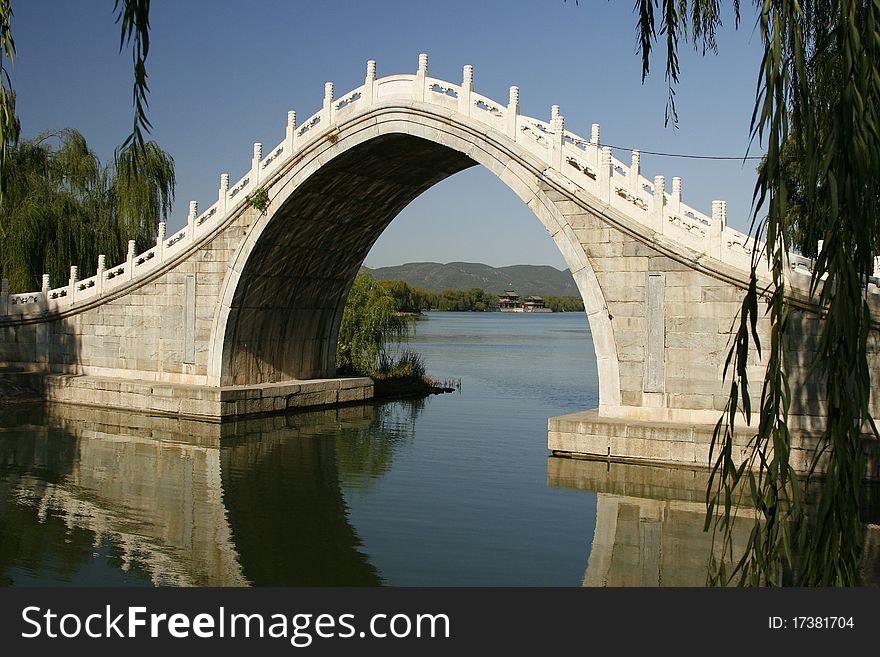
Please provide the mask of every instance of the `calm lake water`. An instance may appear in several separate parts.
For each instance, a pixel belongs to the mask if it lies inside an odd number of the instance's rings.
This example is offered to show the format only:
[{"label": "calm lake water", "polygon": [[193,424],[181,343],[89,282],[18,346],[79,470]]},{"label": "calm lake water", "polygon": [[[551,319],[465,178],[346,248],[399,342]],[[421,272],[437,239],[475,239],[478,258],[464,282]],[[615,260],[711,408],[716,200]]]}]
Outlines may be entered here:
[{"label": "calm lake water", "polygon": [[417,401],[362,405],[226,423],[219,425],[60,405],[0,409],[0,583],[8,585],[543,585],[547,586],[703,584],[709,545],[702,529],[705,477],[690,470],[602,463],[550,457],[546,446],[548,417],[598,405],[596,363],[583,314],[502,314],[436,313],[419,322],[412,347],[424,355],[432,375],[461,379],[461,391]]}]

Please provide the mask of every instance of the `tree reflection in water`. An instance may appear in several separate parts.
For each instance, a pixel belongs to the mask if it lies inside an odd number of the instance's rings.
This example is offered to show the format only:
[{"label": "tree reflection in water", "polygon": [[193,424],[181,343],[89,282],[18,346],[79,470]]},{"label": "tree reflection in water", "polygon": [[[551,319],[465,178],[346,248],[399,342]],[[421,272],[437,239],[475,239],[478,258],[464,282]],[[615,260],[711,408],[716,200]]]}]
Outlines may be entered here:
[{"label": "tree reflection in water", "polygon": [[348,521],[346,507],[340,485],[363,487],[389,471],[395,450],[413,439],[415,418],[422,406],[419,402],[374,405],[278,417],[270,431],[235,430],[235,436],[221,446],[224,497],[234,541],[247,579],[256,585],[344,585],[373,586],[383,583],[380,575],[360,550],[361,541]]}]

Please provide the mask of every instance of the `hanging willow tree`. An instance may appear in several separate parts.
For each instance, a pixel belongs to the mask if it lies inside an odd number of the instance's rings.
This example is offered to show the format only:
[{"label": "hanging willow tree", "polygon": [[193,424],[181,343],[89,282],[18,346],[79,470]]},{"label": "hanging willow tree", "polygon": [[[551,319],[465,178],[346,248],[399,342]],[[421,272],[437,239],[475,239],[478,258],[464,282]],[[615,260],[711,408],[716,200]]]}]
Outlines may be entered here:
[{"label": "hanging willow tree", "polygon": [[[132,89],[132,99],[134,110],[132,130],[123,143],[122,151],[144,151],[147,146],[143,135],[150,132],[151,124],[147,116],[148,92],[146,62],[149,51],[149,26],[150,0],[114,0],[113,11],[120,30],[119,50],[130,44],[132,48],[132,59],[134,78]],[[11,27],[13,14],[11,0],[0,0],[0,199],[5,192],[6,180],[2,171],[9,149],[19,136],[19,124],[15,114],[15,97],[9,74],[9,66],[17,53]],[[129,170],[136,174],[138,164],[149,156],[145,153],[141,153],[129,160]]]},{"label": "hanging willow tree", "polygon": [[99,253],[106,255],[108,264],[125,260],[128,240],[136,240],[140,251],[153,243],[159,221],[170,213],[175,182],[173,159],[151,141],[138,148],[131,144],[117,151],[113,163],[103,166],[78,131],[68,129],[17,142],[11,146],[3,163],[2,173],[6,186],[0,205],[0,276],[8,279],[12,292],[39,289],[42,275],[48,272],[52,286],[67,282],[70,265],[79,265],[82,278],[95,273]]},{"label": "hanging willow tree", "polygon": [[20,128],[15,112],[15,100],[8,69],[16,53],[11,24],[13,15],[11,0],[0,0],[0,241],[0,275],[10,280],[10,291],[38,290],[44,272],[56,286],[67,280],[69,265],[77,264],[83,277],[95,272],[97,255],[105,254],[109,263],[123,260],[129,239],[135,239],[139,251],[153,244],[158,221],[170,213],[175,182],[173,160],[154,143],[143,138],[149,132],[146,61],[149,50],[149,22],[150,0],[114,0],[113,10],[120,33],[119,50],[131,44],[134,79],[132,90],[134,116],[132,131],[117,151],[112,165],[102,167],[79,133],[73,130],[42,134],[32,141],[19,142]]},{"label": "hanging willow tree", "polygon": [[409,319],[398,314],[394,297],[388,289],[365,272],[360,272],[356,276],[349,292],[339,329],[336,351],[336,364],[340,372],[368,376],[374,374],[381,360],[387,356],[386,348],[389,344],[400,340],[408,335],[411,325]]},{"label": "hanging willow tree", "polygon": [[[726,412],[716,428],[707,525],[713,522],[713,512],[720,509],[717,527],[728,550],[735,500],[743,493],[754,502],[758,513],[746,551],[728,571],[720,559],[709,576],[713,583],[781,585],[793,572],[796,583],[807,585],[855,585],[864,532],[860,517],[865,460],[862,446],[866,433],[879,437],[870,412],[869,343],[877,337],[867,298],[867,280],[871,276],[880,220],[880,0],[757,0],[757,24],[763,46],[751,135],[768,150],[756,182],[753,233],[764,238],[765,248],[753,258],[750,284],[745,296],[728,361],[730,395]],[[825,241],[816,256],[810,294],[823,315],[816,367],[825,389],[827,422],[821,446],[828,463],[818,502],[807,523],[797,479],[788,458],[791,446],[788,418],[791,396],[786,358],[792,312],[785,284],[786,253],[795,238],[809,252],[816,237]],[[721,0],[637,0],[636,7],[644,76],[648,73],[658,30],[666,46],[666,76],[670,90],[667,116],[675,120],[674,89],[680,74],[678,56],[679,38],[707,51],[716,49],[715,32],[721,25]],[[758,413],[758,431],[747,460],[756,470],[734,463],[733,433],[740,412],[749,420],[753,412]],[[759,409],[750,408],[747,359],[752,348],[759,348],[766,370]],[[760,344],[755,326],[765,312],[771,319],[770,345]],[[762,259],[768,264],[773,279],[767,290],[759,286],[757,272]],[[739,24],[740,2],[733,0],[733,12]],[[801,554],[796,571],[793,545]]]},{"label": "hanging willow tree", "polygon": [[[15,96],[12,90],[8,67],[8,62],[11,62],[15,54],[15,46],[11,31],[12,10],[10,0],[0,0],[0,171],[2,171],[7,154],[9,144],[18,139],[20,128],[15,112]],[[5,186],[5,180],[0,172],[0,198],[2,198]]]}]

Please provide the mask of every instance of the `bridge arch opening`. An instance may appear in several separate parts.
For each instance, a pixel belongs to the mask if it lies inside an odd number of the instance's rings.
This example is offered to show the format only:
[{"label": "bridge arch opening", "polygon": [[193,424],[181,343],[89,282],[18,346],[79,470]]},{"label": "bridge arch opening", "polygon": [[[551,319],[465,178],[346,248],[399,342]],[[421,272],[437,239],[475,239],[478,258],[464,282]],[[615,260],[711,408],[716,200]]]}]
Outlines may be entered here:
[{"label": "bridge arch opening", "polygon": [[398,115],[389,121],[368,121],[365,126],[351,127],[326,141],[323,149],[296,163],[269,186],[270,207],[255,219],[233,258],[233,266],[221,289],[221,304],[213,327],[208,377],[210,384],[245,385],[336,376],[335,353],[338,330],[350,286],[371,248],[393,219],[411,202],[435,184],[464,169],[481,164],[501,179],[536,215],[559,248],[583,298],[597,358],[600,405],[620,405],[618,362],[612,326],[599,284],[584,251],[555,204],[554,191],[541,183],[541,163],[526,154],[512,153],[488,138],[419,117]]}]

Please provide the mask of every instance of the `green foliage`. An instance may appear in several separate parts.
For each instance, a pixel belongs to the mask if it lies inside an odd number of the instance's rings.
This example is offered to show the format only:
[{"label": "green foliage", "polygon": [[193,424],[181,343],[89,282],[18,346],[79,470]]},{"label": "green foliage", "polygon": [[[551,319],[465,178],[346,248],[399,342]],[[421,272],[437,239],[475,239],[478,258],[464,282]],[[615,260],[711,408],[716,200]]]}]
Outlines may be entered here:
[{"label": "green foliage", "polygon": [[374,375],[378,378],[413,379],[421,381],[426,378],[426,368],[423,357],[419,354],[406,348],[396,360],[391,357],[387,354],[380,354],[379,363]]},{"label": "green foliage", "polygon": [[[0,274],[10,279],[10,289],[21,291],[39,288],[41,273],[48,273],[56,283],[66,280],[69,264],[80,264],[82,276],[92,275],[98,254],[104,253],[110,262],[118,262],[125,255],[127,239],[136,239],[139,250],[147,246],[154,235],[159,216],[167,216],[173,199],[174,177],[173,160],[152,142],[145,142],[143,134],[152,128],[146,115],[148,86],[145,65],[149,50],[149,20],[150,0],[115,0],[114,10],[120,30],[120,50],[131,43],[134,73],[133,98],[135,113],[132,132],[115,154],[114,167],[101,167],[79,134],[71,130],[41,135],[32,141],[19,143],[20,127],[15,111],[15,100],[7,65],[17,55],[11,27],[13,13],[11,0],[0,0],[0,205],[0,234],[4,247],[0,255]],[[56,138],[61,144],[53,149],[48,142]]]},{"label": "green foliage", "polygon": [[473,311],[482,312],[497,309],[497,296],[478,288],[471,288],[467,290],[445,290],[441,293],[433,295],[431,299],[431,309],[445,311]]},{"label": "green foliage", "polygon": [[[345,482],[345,488],[367,488],[374,484],[376,480],[390,469],[393,459],[401,447],[411,443],[415,436],[415,426],[418,417],[423,410],[425,402],[423,396],[369,407],[370,411],[375,414],[367,426],[362,426],[358,423],[347,423],[337,430],[334,450],[339,480]],[[372,476],[365,477],[364,473]]]},{"label": "green foliage", "polygon": [[[484,312],[498,310],[498,296],[477,288],[462,290],[447,289],[440,293],[430,292],[420,288],[410,286],[405,281],[381,281],[382,286],[391,293],[395,300],[396,309],[400,312],[417,314],[427,310]],[[570,296],[551,296],[544,297],[545,306],[556,312],[584,311],[583,301],[580,297]]]},{"label": "green foliage", "polygon": [[[779,166],[787,200],[786,221],[788,243],[805,256],[813,258],[817,256],[817,241],[822,239],[821,226],[810,222],[808,210],[804,205],[807,182],[804,178],[805,172],[798,155],[802,147],[801,140],[793,130],[780,149]],[[766,163],[762,162],[759,172],[761,172]]]},{"label": "green foliage", "polygon": [[[809,203],[811,188],[815,189],[822,182],[809,179],[810,171],[803,158],[806,144],[791,116],[791,126],[788,137],[780,148],[778,167],[785,193],[787,205],[786,210],[785,227],[788,244],[807,257],[815,258],[819,255],[817,249],[818,241],[824,239],[824,223],[814,219]],[[837,105],[841,85],[835,72],[840,68],[839,60],[833,64],[831,73],[817,71],[812,75],[814,94],[817,98],[812,109],[816,114],[816,118],[812,123],[819,137],[817,141],[824,142],[828,139],[827,130],[834,120],[830,110]],[[875,237],[873,253],[880,253],[880,237]],[[822,58],[838,59],[832,50]],[[816,57],[811,60],[813,69],[820,68]],[[874,188],[876,204],[880,189]]]},{"label": "green foliage", "polygon": [[583,298],[576,296],[555,296],[552,295],[544,297],[545,307],[549,308],[555,312],[573,312],[584,311],[584,307]]},{"label": "green foliage", "polygon": [[[712,449],[714,464],[708,497],[707,527],[713,525],[729,551],[736,498],[749,493],[758,511],[747,549],[730,572],[716,561],[710,582],[758,585],[781,585],[794,569],[794,544],[802,551],[795,582],[805,585],[854,585],[862,553],[861,496],[865,462],[862,443],[866,427],[879,439],[869,408],[871,390],[867,351],[869,334],[877,330],[866,297],[880,225],[880,17],[880,4],[874,0],[760,0],[758,26],[764,51],[752,124],[752,137],[766,145],[767,154],[759,171],[755,194],[755,236],[764,235],[767,247],[753,258],[751,277],[725,370],[732,382],[726,411],[716,427]],[[824,239],[823,250],[816,255],[811,291],[823,315],[814,368],[824,381],[827,423],[817,455],[827,459],[826,476],[813,516],[807,521],[798,483],[789,460],[791,446],[788,419],[791,400],[785,350],[795,339],[788,331],[795,321],[786,288],[786,252],[795,240],[810,255],[816,238]],[[662,0],[667,49],[667,77],[672,85],[678,80],[677,39],[681,34],[711,46],[714,27],[720,25],[717,0]],[[747,364],[752,345],[759,350],[766,365],[757,428],[746,462],[739,466],[734,459],[734,429],[738,413],[751,417]],[[638,1],[643,72],[647,74],[655,31],[652,1]],[[762,296],[771,320],[770,345],[760,345],[756,329]],[[765,258],[773,277],[769,289],[763,289],[756,274],[761,258]],[[738,23],[740,2],[733,2]]]},{"label": "green foliage", "polygon": [[170,213],[174,198],[175,174],[173,159],[152,140],[139,147],[130,144],[115,151],[115,171],[109,171],[111,200],[115,204],[116,222],[121,241],[135,238],[139,252],[155,243],[156,229],[159,218],[165,219]]},{"label": "green foliage", "polygon": [[[12,89],[6,60],[12,61],[16,51],[11,31],[12,10],[11,5],[11,0],[0,0],[0,171],[4,170],[10,144],[18,139],[20,131],[20,125],[15,113],[15,95]],[[0,174],[0,201],[5,193],[5,180]]]},{"label": "green foliage", "polygon": [[167,216],[171,208],[175,179],[173,160],[153,142],[147,142],[141,150],[130,146],[117,151],[112,165],[102,166],[78,131],[67,129],[12,144],[1,173],[7,187],[0,205],[0,276],[9,279],[11,292],[40,289],[42,273],[48,273],[54,286],[67,281],[71,264],[79,265],[81,278],[92,275],[96,269],[98,254],[106,254],[108,265],[125,260],[128,240],[134,239],[142,250],[154,242],[159,219]]},{"label": "green foliage", "polygon": [[403,281],[396,280],[394,281],[380,281],[380,284],[395,298],[395,307],[399,312],[417,314],[430,309],[432,306],[431,302],[433,295],[425,290],[417,287],[412,287]]},{"label": "green foliage", "polygon": [[380,362],[380,358],[387,358],[386,347],[389,343],[400,340],[409,334],[411,324],[409,319],[400,315],[396,309],[394,297],[384,286],[365,273],[358,273],[350,290],[340,325],[336,353],[337,369],[341,372],[368,376],[376,370]]},{"label": "green foliage", "polygon": [[[665,76],[667,81],[668,95],[666,110],[666,123],[672,122],[676,126],[678,119],[675,103],[675,86],[679,83],[680,67],[678,57],[679,38],[691,39],[695,49],[701,49],[703,54],[716,51],[716,29],[721,25],[720,0],[662,0],[661,23],[659,33],[664,38],[666,47],[666,57]],[[654,10],[657,5],[657,0],[636,0],[635,7],[639,14],[638,29],[638,52],[642,58],[642,80],[644,81],[650,71],[651,53],[657,34],[655,23]],[[734,0],[737,25],[739,21],[739,0]]]},{"label": "green foliage", "polygon": [[252,207],[260,211],[261,215],[265,214],[270,202],[268,192],[264,187],[260,187],[252,193],[247,196],[246,201]]},{"label": "green foliage", "polygon": [[[126,44],[132,44],[132,60],[134,72],[132,95],[135,111],[132,131],[123,144],[122,149],[131,146],[137,151],[145,147],[143,132],[149,133],[152,126],[146,115],[148,104],[147,96],[149,89],[147,84],[146,61],[149,51],[149,22],[150,0],[115,0],[114,9],[116,16],[116,22],[120,27],[120,53]],[[134,165],[139,162],[135,158]]]},{"label": "green foliage", "polygon": [[[132,58],[134,71],[133,100],[135,111],[132,131],[119,150],[124,151],[129,149],[138,154],[129,161],[134,178],[144,179],[136,170],[139,164],[149,159],[150,154],[144,151],[149,148],[142,134],[150,132],[151,126],[146,114],[148,104],[147,97],[149,90],[147,83],[146,62],[149,50],[149,22],[150,0],[115,0],[114,7],[116,22],[120,27],[120,52],[128,43],[132,43]],[[0,201],[5,193],[7,182],[5,177],[8,167],[4,165],[10,148],[19,138],[20,126],[15,114],[15,97],[5,60],[12,61],[17,52],[11,29],[12,14],[12,0],[0,0]]]}]

